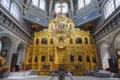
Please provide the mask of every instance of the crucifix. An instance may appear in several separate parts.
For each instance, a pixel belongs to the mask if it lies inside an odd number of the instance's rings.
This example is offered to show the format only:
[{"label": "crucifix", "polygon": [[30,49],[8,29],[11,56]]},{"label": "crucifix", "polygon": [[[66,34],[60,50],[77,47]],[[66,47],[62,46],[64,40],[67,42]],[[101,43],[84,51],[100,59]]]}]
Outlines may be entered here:
[{"label": "crucifix", "polygon": [[61,9],[60,13],[62,14],[62,8],[66,6],[63,6],[62,4],[62,0],[60,0],[60,6],[57,6]]}]

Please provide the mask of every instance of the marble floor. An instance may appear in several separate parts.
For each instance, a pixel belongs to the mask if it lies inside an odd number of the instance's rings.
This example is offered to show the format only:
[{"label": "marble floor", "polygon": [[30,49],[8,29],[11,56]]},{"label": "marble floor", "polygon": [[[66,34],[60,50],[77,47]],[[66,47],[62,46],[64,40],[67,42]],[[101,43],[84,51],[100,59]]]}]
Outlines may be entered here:
[{"label": "marble floor", "polygon": [[[55,78],[51,79],[53,77],[50,76],[28,76],[26,77],[10,77],[2,79],[0,80],[58,80],[58,77],[54,77]],[[88,76],[72,76],[72,79],[75,80],[120,80],[120,78],[100,78]],[[71,80],[71,78],[70,77],[66,77],[65,80]]]}]

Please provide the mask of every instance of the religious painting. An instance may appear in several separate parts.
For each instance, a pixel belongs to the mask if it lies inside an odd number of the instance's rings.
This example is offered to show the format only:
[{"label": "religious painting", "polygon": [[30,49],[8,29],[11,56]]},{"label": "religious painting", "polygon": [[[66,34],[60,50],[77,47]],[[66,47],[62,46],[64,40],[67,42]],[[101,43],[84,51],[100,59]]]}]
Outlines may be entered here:
[{"label": "religious painting", "polygon": [[61,36],[60,35],[58,43],[59,42],[64,42],[64,38]]},{"label": "religious painting", "polygon": [[38,60],[38,56],[35,56],[34,61],[35,62],[39,61]]},{"label": "religious painting", "polygon": [[59,25],[59,29],[63,29],[65,25],[64,23],[60,23]]},{"label": "religious painting", "polygon": [[49,59],[50,62],[53,62],[53,54],[51,52]]},{"label": "religious painting", "polygon": [[71,54],[70,57],[70,62],[74,62],[74,54]]},{"label": "religious painting", "polygon": [[54,29],[53,24],[50,28],[51,31],[55,30]]},{"label": "religious painting", "polygon": [[68,28],[68,30],[72,30],[72,24],[70,24]]},{"label": "religious painting", "polygon": [[85,38],[85,44],[88,44],[88,38]]},{"label": "religious painting", "polygon": [[82,44],[82,39],[77,37],[76,40],[76,44]]},{"label": "religious painting", "polygon": [[80,55],[78,55],[78,62],[82,62],[82,56]]},{"label": "religious painting", "polygon": [[74,39],[70,38],[70,44],[73,44],[73,40]]},{"label": "religious painting", "polygon": [[53,39],[50,39],[50,44],[53,44]]},{"label": "religious painting", "polygon": [[39,39],[37,37],[36,42],[37,46],[39,43]]},{"label": "religious painting", "polygon": [[89,62],[90,62],[90,59],[88,55],[86,57],[86,61]]},{"label": "religious painting", "polygon": [[46,56],[41,56],[41,62],[45,62]]},{"label": "religious painting", "polygon": [[48,42],[47,38],[42,38],[42,44],[47,44]]}]

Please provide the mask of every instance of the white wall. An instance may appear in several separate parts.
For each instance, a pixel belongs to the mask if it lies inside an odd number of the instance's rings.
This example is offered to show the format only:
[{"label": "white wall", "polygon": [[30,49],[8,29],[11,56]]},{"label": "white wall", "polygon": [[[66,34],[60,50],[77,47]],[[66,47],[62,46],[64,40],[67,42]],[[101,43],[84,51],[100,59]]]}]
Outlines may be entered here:
[{"label": "white wall", "polygon": [[[13,53],[17,53],[17,49],[19,44],[23,44],[24,46],[25,49],[26,48],[26,46],[28,42],[27,42],[19,37],[17,35],[6,29],[2,26],[0,24],[0,31],[1,29],[0,34],[0,38],[4,36],[6,36],[10,39],[11,43],[10,50],[8,54],[8,57],[7,57],[9,68],[10,68],[11,61]],[[25,50],[24,48],[24,50],[22,55],[24,61]]]}]

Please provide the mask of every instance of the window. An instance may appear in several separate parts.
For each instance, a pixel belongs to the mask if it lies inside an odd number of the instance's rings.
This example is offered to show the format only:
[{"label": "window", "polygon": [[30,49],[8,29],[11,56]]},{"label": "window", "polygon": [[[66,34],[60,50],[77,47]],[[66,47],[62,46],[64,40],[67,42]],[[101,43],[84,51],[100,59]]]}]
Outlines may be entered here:
[{"label": "window", "polygon": [[45,6],[46,2],[45,0],[32,0],[32,4],[42,9],[43,10],[45,10]]},{"label": "window", "polygon": [[60,4],[61,3],[56,3],[55,6],[55,12],[58,13],[59,13],[61,9],[59,8]]},{"label": "window", "polygon": [[78,9],[82,8],[83,6],[84,8],[84,0],[78,0]]},{"label": "window", "polygon": [[1,54],[2,46],[2,41],[0,41],[0,52]]},{"label": "window", "polygon": [[10,4],[10,0],[1,0],[1,4],[8,10],[9,10]]},{"label": "window", "polygon": [[120,0],[115,0],[116,7],[119,7],[120,5]]},{"label": "window", "polygon": [[62,13],[67,13],[68,11],[68,7],[67,3],[63,2],[65,3],[62,3],[63,9],[62,8]]},{"label": "window", "polygon": [[38,7],[39,6],[38,2],[39,4],[39,0],[32,0],[32,4]]},{"label": "window", "polygon": [[90,0],[78,0],[78,9],[80,9],[84,7],[90,3],[92,1]]},{"label": "window", "polygon": [[[65,2],[62,3],[62,13],[67,13],[68,11],[68,4]],[[55,11],[56,13],[60,13],[61,9],[60,7],[61,5],[60,3],[56,3],[55,6]]]},{"label": "window", "polygon": [[39,7],[44,10],[45,10],[45,0],[40,0],[40,6]]},{"label": "window", "polygon": [[19,20],[20,14],[20,10],[19,6],[15,3],[13,2],[11,5],[10,13],[18,20]]},{"label": "window", "polygon": [[91,1],[92,0],[85,0],[85,5],[88,5]]},{"label": "window", "polygon": [[114,6],[113,0],[110,0],[105,4],[104,9],[105,18],[107,18],[114,10],[115,9]]}]

